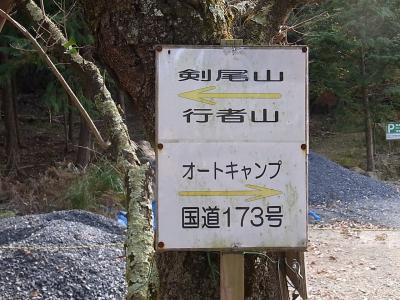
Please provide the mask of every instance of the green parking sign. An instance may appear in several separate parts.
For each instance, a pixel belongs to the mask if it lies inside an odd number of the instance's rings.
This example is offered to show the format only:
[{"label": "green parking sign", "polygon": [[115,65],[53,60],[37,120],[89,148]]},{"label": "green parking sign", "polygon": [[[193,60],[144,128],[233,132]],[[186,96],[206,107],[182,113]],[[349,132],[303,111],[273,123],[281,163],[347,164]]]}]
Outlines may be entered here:
[{"label": "green parking sign", "polygon": [[392,122],[394,123],[387,123],[386,128],[386,140],[396,140],[400,139],[400,123],[396,123]]}]

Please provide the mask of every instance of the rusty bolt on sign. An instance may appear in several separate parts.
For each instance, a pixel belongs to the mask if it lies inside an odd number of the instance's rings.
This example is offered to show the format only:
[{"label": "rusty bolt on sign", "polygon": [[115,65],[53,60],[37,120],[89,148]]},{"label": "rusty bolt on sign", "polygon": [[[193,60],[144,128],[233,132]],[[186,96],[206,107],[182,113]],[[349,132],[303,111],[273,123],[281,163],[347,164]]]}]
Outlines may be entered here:
[{"label": "rusty bolt on sign", "polygon": [[307,145],[305,144],[301,144],[301,148],[302,150],[306,150],[307,149]]},{"label": "rusty bolt on sign", "polygon": [[164,248],[165,245],[164,242],[160,241],[159,243],[158,241],[158,248]]},{"label": "rusty bolt on sign", "polygon": [[157,144],[157,148],[160,150],[162,150],[164,146],[162,145],[164,144],[161,143]]},{"label": "rusty bolt on sign", "polygon": [[160,45],[156,46],[155,50],[156,48],[156,51],[161,52],[162,51],[162,47],[163,46]]}]

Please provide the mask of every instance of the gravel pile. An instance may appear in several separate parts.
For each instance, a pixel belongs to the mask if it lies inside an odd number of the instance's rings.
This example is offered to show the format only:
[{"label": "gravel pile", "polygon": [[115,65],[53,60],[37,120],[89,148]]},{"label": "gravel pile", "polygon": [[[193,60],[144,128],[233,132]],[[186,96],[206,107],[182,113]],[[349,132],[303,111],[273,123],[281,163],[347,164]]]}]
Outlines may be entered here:
[{"label": "gravel pile", "polygon": [[115,222],[102,216],[82,211],[65,211],[46,214],[0,219],[0,300],[36,299],[123,299],[126,291],[124,279],[125,262],[123,256],[123,250],[124,232]]},{"label": "gravel pile", "polygon": [[327,222],[337,220],[350,220],[362,223],[374,223],[372,224],[394,227],[400,227],[400,194],[398,188],[394,186],[357,173],[343,167],[333,162],[318,154],[311,152],[309,156],[309,197],[310,209],[314,210],[321,215],[323,221]]}]

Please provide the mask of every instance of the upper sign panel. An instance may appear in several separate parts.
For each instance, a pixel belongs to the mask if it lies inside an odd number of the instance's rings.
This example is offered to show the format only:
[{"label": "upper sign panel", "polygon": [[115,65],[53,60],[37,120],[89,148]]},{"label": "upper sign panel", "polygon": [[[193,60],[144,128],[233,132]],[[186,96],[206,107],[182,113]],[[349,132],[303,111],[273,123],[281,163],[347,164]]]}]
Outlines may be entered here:
[{"label": "upper sign panel", "polygon": [[157,52],[157,79],[158,83],[157,100],[158,127],[157,125],[158,142],[264,142],[306,142],[306,124],[307,52],[303,52],[301,47],[271,48],[233,48],[227,47],[195,48],[163,46],[162,51]]}]

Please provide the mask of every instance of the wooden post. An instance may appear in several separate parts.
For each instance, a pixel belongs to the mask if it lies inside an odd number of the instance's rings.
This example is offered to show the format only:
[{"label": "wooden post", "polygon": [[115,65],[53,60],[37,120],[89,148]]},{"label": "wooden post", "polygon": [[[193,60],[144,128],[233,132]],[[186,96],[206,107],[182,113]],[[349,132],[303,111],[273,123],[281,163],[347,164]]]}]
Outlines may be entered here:
[{"label": "wooden post", "polygon": [[290,299],[288,287],[287,278],[287,271],[285,265],[285,253],[283,252],[279,252],[279,259],[278,264],[277,264],[280,288],[280,292],[281,296],[280,295],[280,300],[288,300]]},{"label": "wooden post", "polygon": [[244,255],[241,253],[227,253],[221,252],[220,263],[220,296],[221,300],[244,300]]}]

